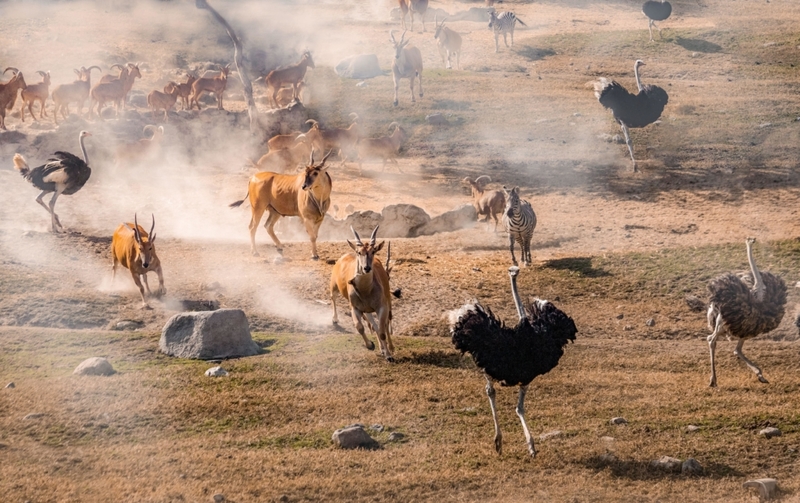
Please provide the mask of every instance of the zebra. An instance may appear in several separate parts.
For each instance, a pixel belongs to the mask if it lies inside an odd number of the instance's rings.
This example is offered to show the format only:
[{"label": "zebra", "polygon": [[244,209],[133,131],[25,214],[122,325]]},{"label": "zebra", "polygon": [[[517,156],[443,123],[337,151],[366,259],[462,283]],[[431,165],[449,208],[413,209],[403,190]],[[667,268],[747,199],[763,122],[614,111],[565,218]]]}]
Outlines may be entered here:
[{"label": "zebra", "polygon": [[490,21],[488,27],[494,32],[495,44],[496,48],[495,53],[499,52],[498,40],[499,34],[503,35],[505,46],[509,47],[506,37],[507,32],[511,34],[511,46],[513,46],[513,42],[515,23],[518,22],[524,26],[528,26],[512,12],[509,11],[498,14],[493,11],[490,14]]},{"label": "zebra", "polygon": [[526,266],[531,266],[531,253],[530,248],[532,235],[537,223],[536,215],[528,201],[520,199],[519,194],[519,187],[515,187],[509,191],[504,185],[503,190],[506,197],[506,204],[502,218],[504,226],[509,236],[509,247],[511,254],[513,265],[518,265],[514,252],[514,245],[515,241],[519,244],[522,251],[522,260]]}]

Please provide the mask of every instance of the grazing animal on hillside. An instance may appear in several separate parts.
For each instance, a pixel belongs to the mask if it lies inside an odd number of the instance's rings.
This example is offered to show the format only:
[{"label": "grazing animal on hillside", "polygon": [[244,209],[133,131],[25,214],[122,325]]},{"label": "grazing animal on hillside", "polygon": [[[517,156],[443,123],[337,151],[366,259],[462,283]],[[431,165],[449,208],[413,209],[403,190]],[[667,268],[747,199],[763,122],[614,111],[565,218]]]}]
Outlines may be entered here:
[{"label": "grazing animal on hillside", "polygon": [[423,63],[421,52],[417,47],[412,46],[406,47],[409,42],[407,39],[404,42],[405,30],[401,36],[401,41],[397,42],[391,29],[390,31],[390,39],[395,50],[395,54],[392,65],[392,73],[394,85],[394,106],[398,106],[398,91],[400,80],[407,77],[410,81],[411,99],[412,103],[415,102],[414,91],[414,81],[415,77],[419,79],[419,97],[423,97],[422,77]]},{"label": "grazing animal on hillside", "polygon": [[332,182],[325,163],[332,151],[328,152],[318,165],[314,161],[314,152],[312,148],[309,163],[303,171],[296,175],[280,174],[272,172],[260,172],[253,175],[249,181],[247,198],[231,203],[230,207],[238,207],[249,197],[251,208],[251,220],[249,226],[251,241],[251,254],[258,256],[255,245],[255,234],[264,212],[268,210],[268,217],[265,223],[265,227],[276,246],[278,252],[282,253],[282,245],[273,230],[275,223],[283,216],[297,216],[301,219],[310,238],[312,247],[312,259],[319,259],[316,244],[319,228],[330,205],[330,197]]},{"label": "grazing animal on hillside", "polygon": [[37,120],[32,108],[33,104],[38,101],[40,104],[40,120],[47,116],[45,106],[46,101],[49,95],[49,88],[51,81],[50,72],[36,71],[42,78],[42,82],[27,86],[20,94],[22,101],[21,112],[21,121],[24,122],[25,109],[26,105],[34,120]]},{"label": "grazing animal on hillside", "polygon": [[[88,156],[84,144],[84,138],[92,134],[86,131],[81,131],[79,135],[79,142],[83,156],[83,160],[68,152],[56,151],[46,164],[31,169],[21,154],[15,154],[13,160],[15,167],[25,179],[42,191],[35,201],[47,210],[51,217],[51,231],[57,233],[64,230],[54,209],[55,203],[60,194],[72,195],[82,188],[88,180],[92,171],[88,164]],[[42,200],[43,196],[53,191],[53,195],[48,206]]]},{"label": "grazing animal on hillside", "polygon": [[[650,42],[654,41],[652,33],[652,30],[655,25],[655,21],[662,21],[667,19],[671,15],[672,7],[668,1],[664,0],[648,0],[643,3],[642,11],[649,20],[649,24]],[[661,29],[657,27],[658,29],[661,38]]]},{"label": "grazing animal on hillside", "polygon": [[54,122],[58,126],[58,112],[66,120],[69,114],[69,103],[76,102],[79,116],[82,114],[85,101],[89,98],[91,86],[91,69],[102,70],[97,66],[91,66],[88,68],[82,67],[73,71],[78,75],[78,80],[73,81],[72,83],[59,85],[52,91],[52,96],[54,104]]},{"label": "grazing animal on hillside", "polygon": [[753,257],[752,248],[755,238],[747,238],[746,245],[748,259],[752,274],[739,276],[729,273],[723,275],[711,281],[708,286],[711,295],[707,315],[709,327],[712,331],[707,340],[710,348],[711,366],[710,387],[716,387],[715,354],[717,337],[722,333],[739,340],[734,354],[739,358],[756,374],[760,382],[767,383],[760,369],[743,354],[742,347],[745,340],[767,333],[778,327],[784,315],[787,298],[787,287],[781,278],[768,272],[759,272]]},{"label": "grazing animal on hillside", "polygon": [[205,92],[213,93],[217,100],[217,109],[223,110],[223,96],[227,83],[228,76],[230,71],[230,64],[220,68],[220,74],[212,78],[200,78],[195,80],[192,84],[192,94],[190,98],[190,110],[196,105],[199,111],[201,108],[198,101],[200,96]]},{"label": "grazing animal on hillside", "polygon": [[[178,83],[177,86],[178,92],[178,96],[181,100],[182,110],[187,110],[189,107],[189,98],[192,92],[192,85],[197,78],[196,76],[191,74],[187,74],[187,79],[185,83]],[[168,90],[169,84],[164,88],[164,92],[169,92]]]},{"label": "grazing animal on hillside", "polygon": [[295,142],[307,143],[319,151],[325,151],[332,150],[338,153],[343,166],[348,155],[352,151],[359,139],[360,135],[360,129],[358,123],[358,116],[355,112],[348,114],[352,121],[348,128],[340,128],[320,129],[319,124],[315,119],[309,119],[305,122],[312,125],[311,129],[304,134],[297,135]]},{"label": "grazing animal on hillside", "polygon": [[164,121],[168,123],[168,113],[175,104],[179,96],[180,90],[177,83],[170,81],[165,87],[163,92],[156,90],[151,91],[147,96],[147,103],[151,110],[153,119],[155,119],[157,110],[162,109],[164,110]]},{"label": "grazing animal on hillside", "polygon": [[[375,255],[383,248],[384,242],[376,245],[377,226],[375,226],[368,244],[364,244],[355,230],[351,227],[356,243],[346,241],[354,251],[339,257],[332,270],[329,288],[329,293],[333,310],[333,323],[338,325],[338,317],[335,300],[336,291],[349,301],[353,321],[368,350],[374,350],[374,343],[367,338],[361,318],[365,316],[377,334],[382,354],[390,363],[394,361],[393,354],[394,348],[391,338],[391,294],[389,284],[389,259],[387,255],[387,269]],[[375,313],[378,320],[376,327],[370,313]]]},{"label": "grazing animal on hillside", "polygon": [[511,38],[511,46],[513,46],[514,40],[514,31],[516,22],[518,22],[524,26],[528,26],[512,12],[508,11],[499,13],[492,11],[490,14],[490,20],[488,25],[489,29],[493,31],[494,35],[496,49],[495,52],[499,52],[499,46],[498,37],[502,34],[506,47],[510,47],[507,41],[507,34],[510,34]]},{"label": "grazing animal on hillside", "polygon": [[514,245],[515,241],[520,245],[523,263],[527,266],[531,266],[531,255],[530,246],[532,235],[537,223],[537,218],[529,202],[519,197],[519,187],[515,187],[509,191],[504,185],[503,189],[506,200],[506,204],[502,218],[504,226],[509,235],[509,247],[514,265],[518,265],[514,252]]},{"label": "grazing animal on hillside", "polygon": [[660,117],[668,101],[668,93],[659,86],[651,85],[642,85],[639,74],[639,67],[646,64],[641,60],[636,60],[634,67],[634,73],[639,94],[633,95],[617,82],[606,78],[601,78],[593,84],[595,95],[604,107],[612,110],[613,115],[622,128],[633,164],[633,172],[639,171],[634,156],[632,142],[629,132],[629,128],[641,128],[657,121]]},{"label": "grazing animal on hillside", "polygon": [[490,218],[494,219],[495,225],[494,229],[496,233],[498,222],[498,216],[503,214],[506,204],[506,199],[504,193],[499,190],[495,190],[485,191],[485,184],[491,182],[491,178],[486,175],[478,176],[473,182],[469,177],[465,177],[463,181],[470,185],[473,199],[473,206],[475,207],[478,217],[485,214],[485,223],[489,223]]},{"label": "grazing animal on hillside", "polygon": [[279,108],[277,96],[284,84],[291,84],[293,90],[292,99],[299,99],[299,87],[300,83],[304,78],[308,67],[316,68],[312,57],[310,51],[305,51],[297,64],[283,68],[272,70],[265,78],[265,83],[272,92],[269,96],[270,105]]},{"label": "grazing animal on hillside", "polygon": [[154,232],[155,222],[153,215],[150,233],[147,232],[139,225],[135,214],[134,223],[121,223],[113,235],[111,244],[112,262],[112,273],[111,284],[113,285],[118,263],[130,270],[133,279],[141,294],[143,308],[150,309],[146,299],[145,289],[147,296],[152,296],[146,276],[148,272],[155,272],[158,278],[159,286],[154,296],[160,297],[166,294],[161,265],[154,244],[156,237]]},{"label": "grazing animal on hillside", "polygon": [[0,130],[6,130],[5,121],[6,111],[12,110],[17,98],[18,91],[26,89],[27,86],[22,73],[14,67],[9,67],[4,70],[3,74],[12,69],[13,76],[7,83],[0,83]]},{"label": "grazing animal on hillside", "polygon": [[385,169],[387,160],[391,160],[400,169],[396,157],[402,145],[407,140],[408,135],[404,129],[396,122],[392,122],[389,126],[389,130],[394,126],[394,131],[388,136],[384,136],[376,138],[363,138],[358,141],[357,146],[359,170],[362,170],[362,164],[365,159],[381,159],[383,162],[382,169]]},{"label": "grazing animal on hillside", "polygon": [[572,319],[548,301],[535,298],[529,305],[527,314],[517,291],[516,280],[519,268],[515,266],[509,269],[512,293],[520,321],[514,329],[509,328],[488,309],[484,309],[477,301],[464,305],[458,310],[450,313],[450,327],[453,343],[458,351],[470,353],[477,366],[484,370],[486,381],[486,392],[489,398],[495,429],[495,448],[498,454],[502,454],[502,437],[496,411],[494,382],[499,382],[501,386],[520,386],[516,412],[521,422],[530,456],[536,456],[534,443],[524,417],[524,401],[528,386],[535,377],[545,374],[557,366],[566,344],[574,340],[577,329]]},{"label": "grazing animal on hillside", "polygon": [[438,49],[443,61],[448,69],[452,67],[450,58],[455,54],[456,62],[456,66],[460,71],[460,57],[462,42],[462,37],[455,31],[444,25],[446,18],[442,20],[441,24],[436,25],[437,19],[435,16],[435,32],[434,37],[437,41]]}]

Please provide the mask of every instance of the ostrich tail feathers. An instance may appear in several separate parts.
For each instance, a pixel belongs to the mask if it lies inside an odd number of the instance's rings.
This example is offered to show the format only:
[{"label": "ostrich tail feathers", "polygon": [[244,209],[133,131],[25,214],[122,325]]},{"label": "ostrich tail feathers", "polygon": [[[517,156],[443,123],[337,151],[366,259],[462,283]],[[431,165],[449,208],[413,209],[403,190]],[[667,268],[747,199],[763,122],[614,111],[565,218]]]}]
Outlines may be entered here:
[{"label": "ostrich tail feathers", "polygon": [[575,336],[578,331],[573,319],[556,307],[551,302],[537,298],[533,298],[528,307],[530,315],[530,320],[532,325],[542,325],[544,329],[542,333],[547,333],[552,341],[562,347],[571,341],[575,341]]},{"label": "ostrich tail feathers", "polygon": [[27,177],[30,171],[30,169],[27,163],[24,158],[20,153],[16,153],[13,158],[14,167],[22,174],[20,175]]}]

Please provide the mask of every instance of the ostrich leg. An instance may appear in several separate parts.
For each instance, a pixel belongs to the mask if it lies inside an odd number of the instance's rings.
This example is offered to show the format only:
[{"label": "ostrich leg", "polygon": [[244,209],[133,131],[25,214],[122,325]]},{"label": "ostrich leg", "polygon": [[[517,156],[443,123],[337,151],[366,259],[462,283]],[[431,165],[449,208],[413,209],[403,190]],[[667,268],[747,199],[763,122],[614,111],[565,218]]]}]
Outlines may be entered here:
[{"label": "ostrich leg", "polygon": [[517,407],[516,408],[516,413],[521,421],[529,452],[532,457],[535,457],[536,453],[534,443],[524,417],[524,401],[527,391],[527,384],[520,387]]},{"label": "ostrich leg", "polygon": [[486,388],[486,392],[489,399],[494,423],[495,433],[495,449],[498,454],[502,454],[502,435],[498,421],[495,398],[496,394],[491,378],[487,375],[485,375],[487,381]]},{"label": "ostrich leg", "polygon": [[652,33],[653,26],[655,26],[654,20],[650,19],[649,22],[650,41],[651,42],[653,42],[654,41]]},{"label": "ostrich leg", "polygon": [[638,172],[638,167],[634,157],[632,142],[629,132],[628,127],[624,123],[620,122],[621,127],[625,137],[627,147],[628,147],[630,155],[633,165],[633,172]]},{"label": "ostrich leg", "polygon": [[734,350],[734,354],[739,358],[744,361],[748,368],[756,374],[758,378],[761,383],[768,383],[768,381],[763,377],[761,369],[758,367],[745,356],[742,351],[742,347],[745,339],[739,339],[736,349]]},{"label": "ostrich leg", "polygon": [[718,313],[712,334],[708,336],[707,340],[709,345],[711,364],[711,377],[709,385],[711,387],[716,387],[717,385],[715,366],[715,351],[717,338],[722,328],[722,315]]},{"label": "ostrich leg", "polygon": [[60,231],[59,229],[63,230],[63,226],[61,225],[58,217],[54,210],[54,207],[57,199],[60,194],[64,189],[62,187],[61,190],[55,190],[54,194],[49,203],[49,208],[51,215],[51,220],[52,232],[59,233]]}]

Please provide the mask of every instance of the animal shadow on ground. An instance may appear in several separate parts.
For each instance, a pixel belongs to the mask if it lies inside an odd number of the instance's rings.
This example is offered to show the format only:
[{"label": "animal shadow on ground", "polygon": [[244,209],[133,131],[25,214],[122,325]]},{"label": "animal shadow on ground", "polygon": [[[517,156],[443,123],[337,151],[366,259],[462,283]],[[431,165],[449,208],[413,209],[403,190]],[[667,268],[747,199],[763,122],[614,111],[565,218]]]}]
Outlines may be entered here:
[{"label": "animal shadow on ground", "polygon": [[582,277],[593,278],[611,276],[610,273],[602,269],[592,268],[592,257],[569,257],[571,258],[555,259],[546,261],[542,267],[560,270],[567,270],[579,273]]},{"label": "animal shadow on ground", "polygon": [[516,51],[519,55],[523,57],[529,61],[538,61],[544,59],[545,57],[552,56],[556,55],[556,51],[552,49],[546,48],[547,49],[537,48],[529,45],[525,45]]},{"label": "animal shadow on ground", "polygon": [[722,52],[723,48],[720,45],[700,39],[686,39],[679,36],[675,38],[675,43],[687,50],[696,52],[709,53],[715,53]]},{"label": "animal shadow on ground", "polygon": [[431,108],[437,110],[453,110],[462,111],[469,110],[471,103],[467,101],[460,101],[449,99],[434,99],[432,101]]},{"label": "animal shadow on ground", "polygon": [[[665,470],[651,465],[650,461],[632,460],[622,460],[610,455],[596,455],[579,461],[584,467],[597,472],[608,470],[613,476],[633,480],[648,480],[683,477],[682,473]],[[695,476],[704,477],[745,477],[743,473],[727,465],[715,463],[704,464],[702,473]]]},{"label": "animal shadow on ground", "polygon": [[462,368],[466,367],[464,358],[460,354],[453,352],[447,352],[439,350],[433,350],[421,353],[412,352],[411,356],[402,357],[398,359],[398,363],[407,363],[433,366],[443,368]]}]

